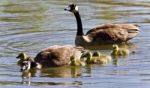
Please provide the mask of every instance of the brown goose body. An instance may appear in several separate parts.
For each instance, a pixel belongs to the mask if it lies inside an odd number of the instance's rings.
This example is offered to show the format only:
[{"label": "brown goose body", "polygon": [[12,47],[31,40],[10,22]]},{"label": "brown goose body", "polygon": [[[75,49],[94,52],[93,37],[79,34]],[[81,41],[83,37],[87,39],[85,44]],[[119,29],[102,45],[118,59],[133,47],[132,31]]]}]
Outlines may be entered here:
[{"label": "brown goose body", "polygon": [[139,31],[138,27],[132,24],[101,24],[103,25],[98,25],[98,26],[90,30],[86,33],[86,36],[90,38],[88,39],[91,39],[91,42],[94,42],[99,44],[100,43],[114,43],[125,42],[131,39],[137,35]]},{"label": "brown goose body", "polygon": [[51,46],[53,47],[49,47],[43,50],[36,55],[35,60],[37,62],[41,64],[43,68],[44,67],[61,66],[68,65],[70,64],[70,57],[74,55],[78,52],[79,57],[82,52],[82,48],[80,48],[69,46]]},{"label": "brown goose body", "polygon": [[99,25],[94,28],[93,28],[86,33],[86,35],[84,35],[82,25],[82,23],[79,12],[78,11],[78,7],[74,4],[73,4],[69,5],[69,7],[71,9],[64,9],[71,12],[75,15],[77,22],[77,32],[75,40],[75,44],[80,46],[89,45],[93,45],[109,43],[118,43],[125,42],[133,38],[139,33],[139,29],[138,26],[137,26],[133,24],[105,24]]}]

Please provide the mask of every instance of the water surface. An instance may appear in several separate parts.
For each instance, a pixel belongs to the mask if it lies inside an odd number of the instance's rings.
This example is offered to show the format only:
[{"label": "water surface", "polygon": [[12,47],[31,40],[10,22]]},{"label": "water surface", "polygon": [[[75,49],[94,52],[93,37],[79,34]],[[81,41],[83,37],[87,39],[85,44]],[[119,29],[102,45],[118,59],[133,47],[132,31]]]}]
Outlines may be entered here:
[{"label": "water surface", "polygon": [[[33,88],[49,87],[62,88],[62,87],[67,88],[81,88],[79,87],[86,88],[88,87],[93,88],[97,88],[101,87],[106,88],[149,88],[150,84],[150,70],[149,72],[150,64],[150,50],[149,52],[150,46],[150,34],[149,36],[150,28],[150,0],[1,0],[0,3],[0,60],[0,83],[1,87],[6,88],[12,88],[25,87],[29,86]],[[131,40],[129,44],[121,46],[125,47],[129,47],[129,49],[136,52],[126,57],[120,57],[119,59],[115,59],[110,63],[106,65],[96,65],[81,67],[69,67],[51,68],[39,70],[34,70],[29,73],[20,73],[20,68],[16,63],[16,57],[19,52],[25,52],[33,57],[42,49],[52,45],[65,45],[67,44],[74,45],[74,40],[76,32],[76,24],[75,20],[74,15],[70,13],[63,10],[69,3],[76,3],[79,7],[80,13],[83,21],[84,31],[85,33],[91,28],[99,24],[106,23],[131,23],[138,24],[141,30],[139,35],[135,38]],[[100,50],[103,53],[110,54],[111,50],[107,50]],[[31,79],[22,79],[22,75],[26,77],[31,76]],[[103,46],[91,47],[95,49],[99,48],[103,49]]]}]

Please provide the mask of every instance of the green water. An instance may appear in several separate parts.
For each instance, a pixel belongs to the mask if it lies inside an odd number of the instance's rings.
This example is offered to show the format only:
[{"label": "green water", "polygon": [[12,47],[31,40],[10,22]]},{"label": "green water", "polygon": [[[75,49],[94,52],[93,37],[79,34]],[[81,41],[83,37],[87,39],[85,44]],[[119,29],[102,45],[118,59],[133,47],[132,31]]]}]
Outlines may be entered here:
[{"label": "green water", "polygon": [[[150,46],[150,29],[150,0],[1,0],[0,3],[0,84],[2,88],[17,88],[24,87],[39,88],[43,87],[68,88],[101,88],[149,88],[150,84],[150,56],[149,52]],[[70,3],[76,3],[79,7],[80,12],[83,22],[84,30],[85,34],[90,28],[92,28],[98,24],[107,23],[134,23],[139,25],[141,30],[139,35],[136,38],[132,39],[128,45],[122,45],[128,47],[136,53],[114,60],[110,63],[106,65],[96,65],[81,67],[69,67],[51,68],[39,70],[34,70],[29,73],[24,73],[20,72],[20,67],[16,63],[16,57],[19,52],[25,52],[33,57],[44,48],[53,45],[65,45],[67,44],[74,45],[74,41],[76,32],[76,24],[75,20],[74,15],[68,12],[64,11],[64,8]],[[32,78],[23,80],[21,75],[29,76],[30,74]],[[103,50],[100,52],[109,54],[112,50]],[[103,49],[104,46],[91,47],[97,49]]]}]

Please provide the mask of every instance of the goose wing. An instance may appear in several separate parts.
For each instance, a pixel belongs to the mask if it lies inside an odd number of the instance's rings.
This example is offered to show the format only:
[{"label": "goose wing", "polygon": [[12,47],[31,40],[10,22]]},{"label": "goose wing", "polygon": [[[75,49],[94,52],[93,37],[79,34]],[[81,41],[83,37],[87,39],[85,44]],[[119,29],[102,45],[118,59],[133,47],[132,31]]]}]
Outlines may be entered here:
[{"label": "goose wing", "polygon": [[68,65],[70,62],[70,58],[76,51],[80,51],[82,49],[71,46],[55,46],[53,47],[49,47],[43,50],[39,53],[36,55],[35,60],[37,62],[41,64],[42,64],[43,67],[59,66]]},{"label": "goose wing", "polygon": [[138,34],[139,30],[140,29],[136,26],[131,24],[102,24],[104,25],[99,25],[96,27],[88,31],[86,35],[92,40],[98,42],[96,41],[111,42],[124,42],[134,37]]}]

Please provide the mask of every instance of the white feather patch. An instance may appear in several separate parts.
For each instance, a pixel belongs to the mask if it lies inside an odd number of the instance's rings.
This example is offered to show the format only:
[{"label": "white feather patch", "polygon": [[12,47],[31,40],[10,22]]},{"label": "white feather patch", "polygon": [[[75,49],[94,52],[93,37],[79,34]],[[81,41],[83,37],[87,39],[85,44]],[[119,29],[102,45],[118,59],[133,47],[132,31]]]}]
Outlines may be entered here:
[{"label": "white feather patch", "polygon": [[78,11],[78,6],[77,7],[76,5],[75,10]]}]

